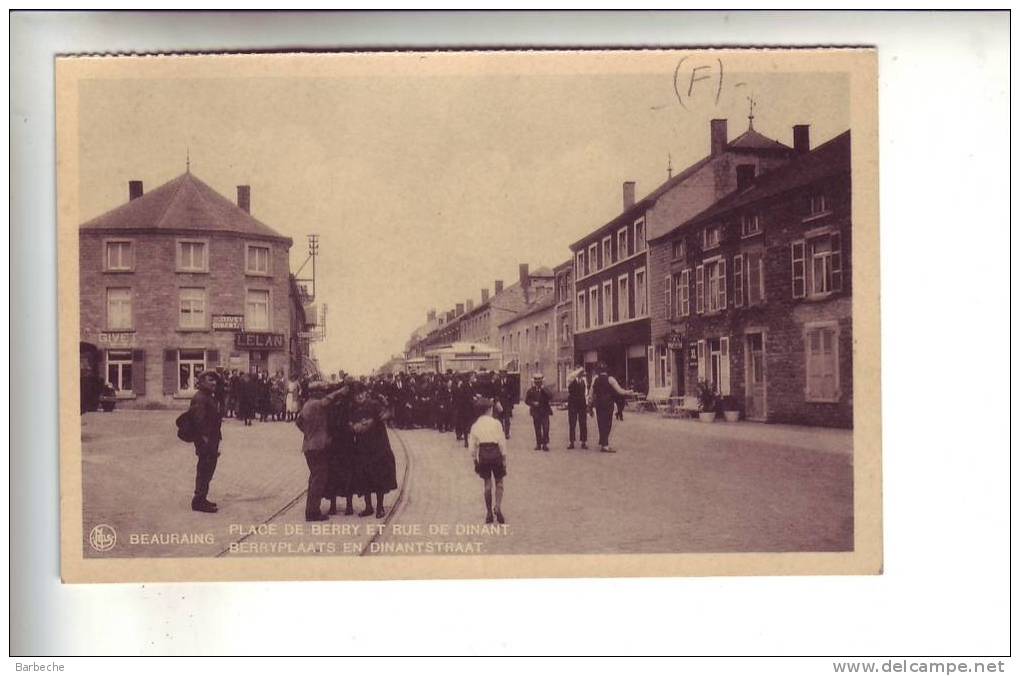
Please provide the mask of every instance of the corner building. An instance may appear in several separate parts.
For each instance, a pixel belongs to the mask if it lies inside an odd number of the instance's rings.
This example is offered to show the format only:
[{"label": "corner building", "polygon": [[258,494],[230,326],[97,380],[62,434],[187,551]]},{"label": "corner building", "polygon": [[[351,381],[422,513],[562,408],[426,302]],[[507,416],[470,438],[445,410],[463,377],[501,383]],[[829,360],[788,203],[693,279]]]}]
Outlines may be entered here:
[{"label": "corner building", "polygon": [[196,375],[214,366],[253,372],[288,373],[293,351],[289,267],[289,251],[292,241],[250,215],[250,187],[238,186],[236,204],[188,172],[145,194],[142,181],[130,181],[128,202],[79,226],[81,352],[83,373],[89,369],[113,385],[124,405],[184,403],[195,391]]}]

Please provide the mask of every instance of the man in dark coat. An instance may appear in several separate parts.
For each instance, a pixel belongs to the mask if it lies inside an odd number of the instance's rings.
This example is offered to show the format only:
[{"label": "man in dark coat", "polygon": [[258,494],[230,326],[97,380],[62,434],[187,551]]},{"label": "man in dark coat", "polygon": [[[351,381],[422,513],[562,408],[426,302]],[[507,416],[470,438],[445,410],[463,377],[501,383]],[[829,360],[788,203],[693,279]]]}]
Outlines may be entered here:
[{"label": "man in dark coat", "polygon": [[597,375],[592,383],[589,393],[589,404],[595,411],[599,435],[599,444],[601,452],[610,453],[615,452],[609,445],[609,437],[611,432],[614,407],[619,399],[633,392],[623,389],[614,378],[608,374],[608,369],[604,363],[599,363],[597,367]]},{"label": "man in dark coat", "polygon": [[194,511],[213,513],[217,511],[217,505],[207,499],[209,489],[217,464],[221,439],[222,412],[214,395],[219,379],[215,371],[210,370],[200,374],[197,384],[198,391],[192,398],[189,410],[189,414],[192,418],[197,435],[195,446],[197,459],[195,489],[191,505]]},{"label": "man in dark coat", "polygon": [[542,450],[548,452],[550,416],[552,415],[551,400],[551,394],[543,385],[543,375],[537,372],[533,377],[533,384],[526,394],[525,403],[529,408],[533,421],[536,440],[535,450]]},{"label": "man in dark coat", "polygon": [[568,406],[568,420],[569,440],[568,449],[573,449],[575,445],[575,427],[578,428],[581,446],[582,449],[587,449],[587,419],[588,413],[587,396],[589,384],[582,366],[569,375],[567,408]]},{"label": "man in dark coat", "polygon": [[347,392],[342,387],[327,395],[325,382],[318,381],[310,385],[311,399],[304,404],[295,422],[297,426],[304,434],[302,448],[309,471],[308,489],[306,498],[305,521],[320,521],[327,520],[328,516],[321,513],[321,502],[326,492],[329,467],[328,448],[330,440],[328,425],[328,412],[333,403]]},{"label": "man in dark coat", "polygon": [[501,422],[504,433],[506,439],[510,439],[512,415],[515,397],[515,387],[514,383],[508,376],[506,370],[500,370],[497,377],[494,382],[493,393],[495,400],[499,404],[498,408],[499,412],[497,417]]}]

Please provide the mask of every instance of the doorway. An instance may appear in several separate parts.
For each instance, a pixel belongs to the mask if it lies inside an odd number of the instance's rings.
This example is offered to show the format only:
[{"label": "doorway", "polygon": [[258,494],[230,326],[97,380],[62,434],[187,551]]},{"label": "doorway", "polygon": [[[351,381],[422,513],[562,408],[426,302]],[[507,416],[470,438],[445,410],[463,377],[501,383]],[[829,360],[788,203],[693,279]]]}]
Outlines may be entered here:
[{"label": "doorway", "polygon": [[746,334],[745,341],[745,415],[747,419],[756,420],[766,420],[766,412],[765,388],[764,335],[760,331]]}]

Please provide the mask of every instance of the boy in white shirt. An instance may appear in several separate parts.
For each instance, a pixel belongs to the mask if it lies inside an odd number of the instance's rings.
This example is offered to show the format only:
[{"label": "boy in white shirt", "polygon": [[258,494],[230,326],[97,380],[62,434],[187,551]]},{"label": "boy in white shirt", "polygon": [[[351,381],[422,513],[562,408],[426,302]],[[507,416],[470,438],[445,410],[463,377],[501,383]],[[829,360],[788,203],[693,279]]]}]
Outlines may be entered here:
[{"label": "boy in white shirt", "polygon": [[[504,490],[503,480],[507,473],[507,444],[502,424],[492,416],[493,401],[481,398],[478,402],[479,409],[485,409],[472,426],[469,433],[469,443],[476,473],[483,479],[486,510],[486,524],[492,524],[494,519],[502,525],[506,521],[500,509]],[[495,494],[493,497],[493,479],[495,483]]]}]

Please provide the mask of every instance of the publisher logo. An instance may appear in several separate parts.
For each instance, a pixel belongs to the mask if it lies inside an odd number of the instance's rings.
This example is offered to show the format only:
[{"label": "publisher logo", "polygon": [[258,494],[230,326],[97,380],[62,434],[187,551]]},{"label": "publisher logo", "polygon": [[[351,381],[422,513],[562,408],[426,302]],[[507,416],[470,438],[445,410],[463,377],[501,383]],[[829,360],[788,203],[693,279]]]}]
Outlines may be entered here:
[{"label": "publisher logo", "polygon": [[116,532],[113,527],[106,524],[99,524],[92,529],[89,536],[89,543],[94,550],[102,552],[110,550],[115,546],[117,538]]}]

